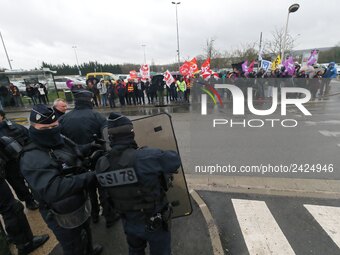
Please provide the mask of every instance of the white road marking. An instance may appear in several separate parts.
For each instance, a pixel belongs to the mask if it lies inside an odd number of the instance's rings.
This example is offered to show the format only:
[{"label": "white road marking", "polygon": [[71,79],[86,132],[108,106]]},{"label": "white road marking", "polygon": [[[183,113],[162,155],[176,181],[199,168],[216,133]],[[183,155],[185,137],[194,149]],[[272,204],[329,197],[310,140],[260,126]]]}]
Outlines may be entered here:
[{"label": "white road marking", "polygon": [[250,255],[265,255],[270,254],[281,255],[286,255],[295,254],[293,250],[264,201],[233,199],[232,200],[233,205],[236,212],[237,218]]},{"label": "white road marking", "polygon": [[203,200],[195,190],[191,189],[190,193],[192,197],[196,202],[199,206],[204,217],[206,221],[208,230],[209,232],[211,243],[213,250],[213,255],[223,255],[224,251],[221,242],[218,229],[209,209],[206,204]]},{"label": "white road marking", "polygon": [[336,137],[340,136],[340,132],[334,132],[326,130],[319,130],[319,134],[320,133],[325,136],[330,137]]},{"label": "white road marking", "polygon": [[326,125],[331,124],[336,125],[340,125],[340,120],[328,120],[326,121],[321,121],[317,122],[309,121],[305,121],[305,124],[309,125],[314,126],[318,124],[324,124]]},{"label": "white road marking", "polygon": [[327,233],[337,246],[340,248],[340,207],[323,206],[315,205],[304,205],[304,206],[320,225]]}]

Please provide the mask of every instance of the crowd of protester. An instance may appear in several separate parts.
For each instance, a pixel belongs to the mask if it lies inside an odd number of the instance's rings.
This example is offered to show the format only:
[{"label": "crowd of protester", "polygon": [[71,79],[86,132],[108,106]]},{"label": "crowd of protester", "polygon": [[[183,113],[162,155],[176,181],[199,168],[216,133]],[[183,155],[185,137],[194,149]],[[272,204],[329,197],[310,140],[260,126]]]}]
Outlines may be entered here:
[{"label": "crowd of protester", "polygon": [[4,107],[24,107],[23,96],[24,96],[29,100],[30,104],[36,105],[37,104],[49,104],[48,91],[45,85],[39,82],[33,84],[27,84],[24,92],[22,93],[17,86],[12,83],[10,83],[8,87],[6,86],[0,86],[0,110]]},{"label": "crowd of protester", "polygon": [[87,80],[86,88],[93,93],[93,101],[95,106],[100,107],[108,107],[112,108],[116,107],[115,98],[118,98],[119,104],[122,107],[129,105],[142,105],[151,104],[164,105],[165,100],[167,104],[173,102],[189,102],[190,88],[192,83],[191,79],[185,79],[182,77],[175,81],[168,87],[163,80],[163,76],[153,77],[151,80],[147,79],[143,81],[140,79],[129,79],[126,83],[124,80],[108,81],[93,79]]},{"label": "crowd of protester", "polygon": [[[184,77],[180,75],[176,75],[174,81],[168,87],[163,80],[163,75],[157,75],[150,79],[142,80],[139,78],[135,79],[110,81],[112,80],[99,80],[94,78],[87,80],[85,88],[93,93],[93,100],[94,106],[103,108],[107,107],[114,108],[117,106],[124,107],[130,105],[162,105],[172,103],[189,103],[191,87],[195,84],[201,86],[210,82],[203,81],[196,83],[197,79]],[[334,62],[330,62],[327,68],[318,65],[301,67],[297,62],[295,65],[295,70],[294,74],[290,74],[286,71],[284,66],[272,70],[266,71],[261,68],[258,70],[247,73],[243,72],[241,68],[234,67],[232,72],[224,72],[219,74],[220,80],[213,83],[234,84],[242,89],[245,95],[248,87],[253,87],[254,91],[254,98],[259,99],[272,98],[273,88],[278,88],[278,93],[282,87],[297,87],[309,89],[313,99],[318,97],[321,98],[328,95],[330,90],[330,81],[337,77],[337,70]],[[44,84],[38,82],[35,84],[27,84],[25,92],[21,93],[16,85],[10,83],[10,87],[0,86],[0,109],[7,106],[18,107],[23,107],[23,94],[30,104],[49,104],[48,90]],[[80,84],[74,84],[75,89],[85,86]]]},{"label": "crowd of protester", "polygon": [[232,72],[226,72],[220,75],[220,82],[224,83],[233,84],[241,88],[246,96],[248,86],[254,88],[254,95],[256,99],[260,99],[271,98],[273,94],[273,88],[277,87],[280,94],[280,88],[285,87],[298,87],[308,89],[311,93],[312,99],[329,95],[331,79],[335,79],[337,76],[337,70],[334,62],[330,62],[327,68],[318,65],[301,67],[297,62],[295,65],[295,70],[294,74],[289,74],[283,66],[274,70],[265,71],[264,69],[259,69],[256,73],[255,71],[247,73],[236,67],[234,68]]}]

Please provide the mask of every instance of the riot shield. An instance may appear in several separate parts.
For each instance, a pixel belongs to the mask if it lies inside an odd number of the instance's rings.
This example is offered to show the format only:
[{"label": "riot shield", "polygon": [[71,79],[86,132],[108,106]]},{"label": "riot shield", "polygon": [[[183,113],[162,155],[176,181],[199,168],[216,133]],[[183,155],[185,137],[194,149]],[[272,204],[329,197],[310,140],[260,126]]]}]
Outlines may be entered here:
[{"label": "riot shield", "polygon": [[[135,139],[139,147],[147,146],[157,148],[164,150],[173,150],[179,153],[176,139],[170,115],[163,113],[162,114],[154,115],[132,120],[134,127]],[[192,208],[190,198],[182,165],[181,164],[177,174],[174,175],[174,179],[172,185],[167,192],[167,197],[170,203],[174,204],[172,218],[183,217],[191,214]],[[107,127],[103,131],[103,138],[108,141]],[[110,149],[107,144],[107,149]]]}]

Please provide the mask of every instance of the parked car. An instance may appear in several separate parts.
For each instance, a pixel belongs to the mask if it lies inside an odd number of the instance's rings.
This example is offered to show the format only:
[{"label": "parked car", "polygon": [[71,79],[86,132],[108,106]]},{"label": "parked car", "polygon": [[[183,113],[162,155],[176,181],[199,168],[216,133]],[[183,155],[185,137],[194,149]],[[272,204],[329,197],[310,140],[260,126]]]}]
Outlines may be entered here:
[{"label": "parked car", "polygon": [[130,78],[130,75],[128,74],[117,74],[117,75],[119,79],[124,81],[126,84]]},{"label": "parked car", "polygon": [[105,83],[107,83],[110,79],[113,82],[117,80],[118,78],[117,76],[111,73],[105,72],[95,72],[91,73],[88,73],[86,76],[86,80],[91,79],[95,79],[99,81],[100,79],[104,79]]},{"label": "parked car", "polygon": [[86,85],[86,79],[82,77],[64,77],[66,78],[73,81],[75,83],[80,84],[84,86]]}]

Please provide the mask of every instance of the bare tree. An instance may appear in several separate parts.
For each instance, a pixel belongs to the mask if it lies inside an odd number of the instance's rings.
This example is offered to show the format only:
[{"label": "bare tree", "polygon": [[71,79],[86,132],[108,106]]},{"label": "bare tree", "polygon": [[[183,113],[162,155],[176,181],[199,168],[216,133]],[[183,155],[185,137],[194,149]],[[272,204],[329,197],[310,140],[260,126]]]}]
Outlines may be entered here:
[{"label": "bare tree", "polygon": [[205,55],[206,53],[206,58],[208,58],[212,59],[218,57],[219,53],[218,52],[214,47],[214,43],[215,39],[213,38],[211,38],[206,40],[206,47],[204,49]]},{"label": "bare tree", "polygon": [[266,54],[275,55],[275,56],[281,53],[283,49],[283,46],[285,49],[283,50],[287,53],[288,53],[292,51],[295,45],[295,42],[296,38],[293,38],[288,32],[286,36],[286,42],[284,46],[284,36],[285,31],[283,27],[279,29],[277,27],[272,33],[272,39],[270,40],[266,40],[264,43],[264,48],[263,53]]}]

